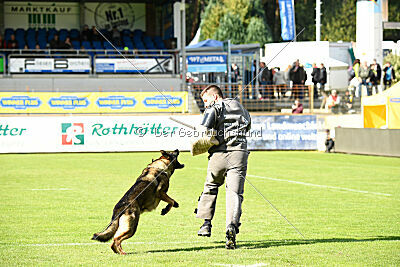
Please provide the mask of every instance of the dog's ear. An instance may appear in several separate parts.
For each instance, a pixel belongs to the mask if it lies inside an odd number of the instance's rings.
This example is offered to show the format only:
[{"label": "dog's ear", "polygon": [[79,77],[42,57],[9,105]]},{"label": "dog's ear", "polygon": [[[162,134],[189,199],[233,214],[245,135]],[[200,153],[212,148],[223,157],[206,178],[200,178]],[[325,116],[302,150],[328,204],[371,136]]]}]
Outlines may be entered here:
[{"label": "dog's ear", "polygon": [[160,151],[162,155],[163,156],[168,159],[170,158],[170,156],[166,151],[162,150],[160,150]]}]

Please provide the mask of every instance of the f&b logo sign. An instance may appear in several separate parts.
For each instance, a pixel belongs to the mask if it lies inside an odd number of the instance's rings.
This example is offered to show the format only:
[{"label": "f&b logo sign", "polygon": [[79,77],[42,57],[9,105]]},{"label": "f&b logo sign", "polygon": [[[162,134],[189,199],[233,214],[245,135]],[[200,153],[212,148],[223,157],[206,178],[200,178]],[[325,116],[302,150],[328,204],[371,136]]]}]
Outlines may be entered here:
[{"label": "f&b logo sign", "polygon": [[61,124],[62,132],[62,145],[84,145],[84,124],[82,123],[63,123]]}]

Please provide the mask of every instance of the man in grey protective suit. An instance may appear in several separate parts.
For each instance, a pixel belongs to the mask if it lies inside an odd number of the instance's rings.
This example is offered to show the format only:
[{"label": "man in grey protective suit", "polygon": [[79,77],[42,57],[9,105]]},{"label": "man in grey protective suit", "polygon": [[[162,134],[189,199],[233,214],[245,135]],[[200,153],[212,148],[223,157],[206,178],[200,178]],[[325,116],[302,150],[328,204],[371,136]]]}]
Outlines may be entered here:
[{"label": "man in grey protective suit", "polygon": [[201,124],[209,129],[214,129],[216,132],[216,138],[220,144],[212,146],[209,150],[209,160],[206,180],[203,192],[199,199],[196,217],[205,220],[198,233],[199,236],[211,236],[211,221],[214,215],[216,204],[218,189],[224,182],[226,177],[226,249],[236,249],[236,234],[239,233],[240,220],[243,197],[244,185],[247,168],[248,155],[246,133],[250,130],[251,124],[251,119],[247,110],[235,99],[224,98],[221,89],[215,85],[210,85],[201,92],[201,96],[206,108],[203,119]]}]

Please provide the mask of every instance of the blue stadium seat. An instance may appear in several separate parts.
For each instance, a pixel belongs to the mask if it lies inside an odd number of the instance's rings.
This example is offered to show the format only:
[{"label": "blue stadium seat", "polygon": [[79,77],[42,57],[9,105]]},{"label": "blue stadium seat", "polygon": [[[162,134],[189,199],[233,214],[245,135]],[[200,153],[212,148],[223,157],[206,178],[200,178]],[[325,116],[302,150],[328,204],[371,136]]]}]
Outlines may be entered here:
[{"label": "blue stadium seat", "polygon": [[154,42],[157,49],[162,49],[160,50],[166,49],[165,45],[161,37],[159,36],[155,36],[154,38]]},{"label": "blue stadium seat", "polygon": [[104,48],[106,51],[107,49],[107,54],[114,54],[116,53],[115,50],[111,44],[106,41],[103,42]]},{"label": "blue stadium seat", "polygon": [[85,49],[92,49],[92,47],[89,41],[84,41],[83,40],[82,45]]},{"label": "blue stadium seat", "polygon": [[131,50],[135,49],[134,48],[134,46],[132,42],[133,41],[128,40],[130,41],[123,42],[125,43],[123,44]]},{"label": "blue stadium seat", "polygon": [[10,28],[7,28],[6,30],[5,28],[5,32],[4,39],[7,41],[11,39],[11,35],[14,34],[14,30]]},{"label": "blue stadium seat", "polygon": [[49,42],[54,39],[54,35],[57,34],[57,31],[53,28],[48,30],[48,34],[47,41]]},{"label": "blue stadium seat", "polygon": [[150,36],[144,36],[143,39],[145,45],[147,49],[152,49],[152,50],[156,49],[156,48]]},{"label": "blue stadium seat", "polygon": [[104,49],[101,42],[99,41],[93,41],[93,48],[97,50],[103,50],[101,51],[97,51],[94,53],[99,54],[104,54]]},{"label": "blue stadium seat", "polygon": [[75,29],[71,29],[69,33],[69,35],[72,41],[73,40],[78,40],[80,36],[80,34],[79,30]]},{"label": "blue stadium seat", "polygon": [[133,31],[133,35],[134,37],[137,36],[140,38],[142,38],[143,34],[143,31],[139,29],[137,29]]},{"label": "blue stadium seat", "polygon": [[131,33],[132,32],[128,29],[125,29],[121,32],[123,37],[126,36],[128,36],[129,37]]},{"label": "blue stadium seat", "polygon": [[47,44],[46,40],[42,40],[40,39],[39,38],[38,43],[40,47],[40,49],[46,49],[47,48]]},{"label": "blue stadium seat", "polygon": [[36,41],[34,40],[28,40],[27,43],[29,49],[35,49],[36,43]]},{"label": "blue stadium seat", "polygon": [[74,49],[75,49],[79,50],[81,46],[80,45],[80,41],[74,40],[72,41],[71,42],[71,43]]},{"label": "blue stadium seat", "polygon": [[68,37],[68,30],[66,29],[60,29],[59,34],[59,40],[63,42],[67,39],[65,38]]}]

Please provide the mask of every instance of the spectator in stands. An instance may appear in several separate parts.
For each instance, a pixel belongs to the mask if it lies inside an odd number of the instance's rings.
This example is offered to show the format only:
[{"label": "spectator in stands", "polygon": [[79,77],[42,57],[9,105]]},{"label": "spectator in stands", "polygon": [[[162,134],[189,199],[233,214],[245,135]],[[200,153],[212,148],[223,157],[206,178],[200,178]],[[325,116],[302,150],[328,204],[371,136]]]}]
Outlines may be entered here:
[{"label": "spectator in stands", "polygon": [[269,70],[267,66],[266,68],[265,62],[261,62],[260,60],[259,65],[259,70],[258,79],[260,87],[259,91],[259,99],[266,99],[268,94],[266,91],[267,91],[267,82],[269,74]]},{"label": "spectator in stands", "polygon": [[33,53],[40,54],[44,53],[44,51],[41,51],[41,49],[38,43],[37,45],[36,43],[35,47],[35,51],[34,49]]},{"label": "spectator in stands", "polygon": [[53,40],[51,40],[50,44],[50,48],[53,49],[62,49],[64,48],[64,44],[59,40],[59,36],[56,34],[55,33]]},{"label": "spectator in stands", "polygon": [[330,135],[330,131],[328,128],[326,131],[327,136],[326,137],[325,145],[326,147],[326,151],[324,152],[329,153],[330,153],[333,148],[334,148],[335,142],[334,137],[333,139]]},{"label": "spectator in stands", "polygon": [[82,29],[80,39],[81,37],[81,41],[90,41],[90,31],[88,25],[85,24]]},{"label": "spectator in stands", "polygon": [[279,67],[275,68],[275,73],[273,76],[273,83],[275,86],[276,91],[278,98],[284,97],[286,92],[285,88],[287,83],[286,78],[285,72],[282,71],[281,72]]},{"label": "spectator in stands", "polygon": [[380,64],[376,62],[378,61],[375,59],[374,58],[373,63],[375,65],[374,69],[375,67],[377,74],[377,86],[380,93],[382,91],[380,86],[382,74],[382,70]]},{"label": "spectator in stands", "polygon": [[369,81],[369,86],[367,87],[368,95],[372,95],[372,92],[374,92],[374,94],[378,93],[378,74],[377,65],[373,64],[370,65],[370,70],[369,75],[367,80]]},{"label": "spectator in stands", "polygon": [[325,85],[327,82],[327,72],[325,67],[323,63],[321,63],[320,66],[320,75],[319,79],[320,89],[321,91],[325,91]]},{"label": "spectator in stands", "polygon": [[313,95],[314,99],[318,98],[318,84],[320,81],[320,70],[317,66],[316,63],[313,63],[312,67],[313,67],[312,73],[311,73],[313,85]]},{"label": "spectator in stands", "polygon": [[304,78],[304,68],[300,65],[299,60],[296,60],[293,64],[293,66],[290,71],[290,79],[293,83],[293,87],[292,92],[293,92],[291,98],[302,98],[301,90],[305,81]]},{"label": "spectator in stands", "polygon": [[4,49],[8,46],[6,46],[6,41],[4,40],[2,35],[0,33],[0,49]]},{"label": "spectator in stands", "polygon": [[368,80],[369,76],[370,69],[367,62],[368,61],[364,61],[360,67],[359,70],[360,83],[359,88],[360,86],[360,92],[361,90],[362,85],[366,86],[367,90],[367,95],[369,95],[369,89],[370,87],[368,83],[370,81]]},{"label": "spectator in stands", "polygon": [[393,67],[390,62],[386,62],[385,67],[383,70],[384,72],[384,79],[383,77],[384,85],[384,90],[385,90],[391,86],[392,82],[392,81],[396,79],[395,74],[394,68]]},{"label": "spectator in stands", "polygon": [[359,59],[355,59],[353,63],[353,65],[349,72],[349,77],[350,75],[349,81],[350,81],[349,85],[349,89],[355,91],[354,93],[356,98],[360,97],[360,80],[361,82],[359,75],[360,64],[360,60]]},{"label": "spectator in stands", "polygon": [[338,95],[336,90],[332,90],[331,93],[326,102],[326,109],[328,109],[332,111],[334,113],[339,113],[340,104],[340,100],[341,100],[339,95]]},{"label": "spectator in stands", "polygon": [[66,39],[63,45],[63,49],[72,49],[72,45],[69,37],[66,37]]},{"label": "spectator in stands", "polygon": [[101,41],[102,39],[102,38],[96,29],[96,28],[97,27],[93,26],[91,31],[90,38],[91,41]]},{"label": "spectator in stands", "polygon": [[292,114],[298,114],[303,113],[303,106],[300,102],[300,99],[296,99],[293,105],[292,106]]},{"label": "spectator in stands", "polygon": [[121,46],[121,34],[119,30],[118,30],[116,26],[115,25],[112,29],[111,34],[112,41],[114,45],[118,47],[119,46]]},{"label": "spectator in stands", "polygon": [[235,84],[238,80],[239,74],[240,76],[239,70],[239,66],[238,68],[237,64],[233,63],[231,65],[231,78],[232,82],[235,82]]},{"label": "spectator in stands", "polygon": [[11,34],[10,39],[7,43],[7,48],[10,49],[17,49],[18,47],[18,42],[15,38],[15,35],[13,34]]},{"label": "spectator in stands", "polygon": [[344,110],[348,113],[354,113],[355,111],[353,109],[353,97],[348,89],[347,91],[346,89],[345,95],[343,101],[343,106]]}]

